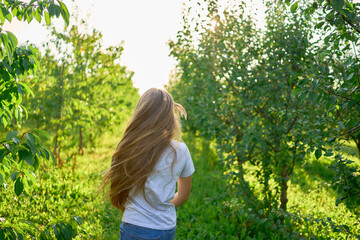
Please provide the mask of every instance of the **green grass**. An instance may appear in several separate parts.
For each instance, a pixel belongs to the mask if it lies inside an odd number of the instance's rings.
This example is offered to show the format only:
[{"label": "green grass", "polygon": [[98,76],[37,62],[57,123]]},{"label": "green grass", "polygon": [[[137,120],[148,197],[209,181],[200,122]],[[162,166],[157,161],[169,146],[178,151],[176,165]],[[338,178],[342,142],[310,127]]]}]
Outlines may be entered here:
[{"label": "green grass", "polygon": [[[336,192],[332,189],[329,183],[334,175],[328,167],[331,163],[331,159],[323,158],[317,160],[311,156],[305,164],[296,170],[289,183],[288,204],[288,210],[291,214],[280,213],[275,211],[266,216],[261,209],[251,209],[243,202],[242,197],[237,189],[228,185],[228,181],[214,151],[206,140],[185,134],[184,139],[189,148],[192,155],[196,170],[193,176],[193,185],[190,199],[182,206],[177,209],[178,218],[176,239],[271,239],[307,239],[311,237],[318,239],[356,239],[354,235],[360,233],[359,214],[359,208],[349,208],[344,204],[335,207]],[[110,166],[111,156],[121,136],[120,131],[119,134],[106,134],[99,140],[93,152],[87,152],[82,156],[73,157],[68,160],[63,167],[43,167],[37,184],[29,188],[30,190],[15,198],[12,191],[1,191],[0,217],[7,219],[4,223],[0,223],[0,228],[12,225],[22,227],[19,223],[23,220],[32,221],[36,229],[49,229],[60,220],[69,224],[78,230],[76,239],[118,239],[119,226],[121,221],[121,212],[113,208],[107,200],[100,194],[95,194],[100,185],[103,172]],[[344,224],[349,226],[351,234],[343,232],[334,232],[326,219],[331,217],[331,223],[338,226]],[[73,219],[76,215],[82,218],[82,224],[78,225]],[[309,221],[303,220],[304,216],[314,219]],[[354,160],[358,161],[355,155]]]},{"label": "green grass", "polygon": [[[360,224],[359,220],[360,214],[360,207],[352,208],[348,208],[346,204],[341,203],[337,206],[334,204],[337,197],[336,191],[332,188],[330,183],[335,173],[331,169],[327,168],[331,165],[331,160],[327,158],[316,159],[314,156],[310,156],[308,162],[301,167],[296,169],[294,175],[289,183],[289,191],[288,196],[289,200],[288,205],[288,211],[292,212],[299,211],[304,215],[312,215],[314,218],[323,219],[331,218],[336,224],[349,226],[353,233],[360,234]],[[345,239],[350,236],[346,234],[336,233],[330,233],[322,232],[316,228],[311,231],[320,231],[316,234],[324,238],[327,237],[341,238]]]}]

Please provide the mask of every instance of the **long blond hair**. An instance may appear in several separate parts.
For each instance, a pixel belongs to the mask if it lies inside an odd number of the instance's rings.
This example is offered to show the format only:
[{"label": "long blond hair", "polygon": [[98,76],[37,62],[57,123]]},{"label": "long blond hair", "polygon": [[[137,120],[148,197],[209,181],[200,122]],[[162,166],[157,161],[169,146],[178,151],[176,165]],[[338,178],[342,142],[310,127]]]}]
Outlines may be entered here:
[{"label": "long blond hair", "polygon": [[124,211],[124,206],[130,191],[134,187],[136,191],[143,190],[145,183],[148,177],[152,172],[163,151],[170,145],[171,139],[180,138],[181,131],[180,128],[180,115],[186,116],[185,110],[181,105],[174,102],[170,94],[164,90],[152,88],[146,91],[140,98],[130,121],[120,142],[117,146],[116,150],[112,157],[111,167],[107,172],[103,178],[101,189],[105,189],[106,186],[110,184],[110,189],[107,193],[113,206]]}]

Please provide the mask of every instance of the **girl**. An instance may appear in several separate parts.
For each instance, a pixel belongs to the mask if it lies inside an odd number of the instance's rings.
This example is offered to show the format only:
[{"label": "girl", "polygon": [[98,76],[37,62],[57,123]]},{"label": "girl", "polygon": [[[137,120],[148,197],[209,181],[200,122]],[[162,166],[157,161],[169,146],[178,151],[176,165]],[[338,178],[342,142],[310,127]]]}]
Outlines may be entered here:
[{"label": "girl", "polygon": [[[175,103],[168,92],[158,89],[150,89],[141,96],[128,126],[112,157],[111,167],[103,178],[102,189],[110,184],[109,196],[112,204],[123,212],[120,228],[120,240],[136,239],[161,240],[175,239],[176,217],[175,207],[182,205],[189,197],[191,189],[191,176],[195,170],[188,148],[184,143],[174,140],[180,138],[180,115],[187,116],[184,108],[179,104]],[[175,195],[176,181],[178,185],[178,191]]]}]

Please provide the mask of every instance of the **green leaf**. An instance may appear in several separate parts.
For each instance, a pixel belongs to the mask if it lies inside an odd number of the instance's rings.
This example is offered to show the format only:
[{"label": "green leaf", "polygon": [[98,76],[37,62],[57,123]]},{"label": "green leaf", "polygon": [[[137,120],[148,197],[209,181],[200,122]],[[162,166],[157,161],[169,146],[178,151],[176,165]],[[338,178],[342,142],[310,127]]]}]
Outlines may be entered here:
[{"label": "green leaf", "polygon": [[0,163],[1,163],[3,159],[9,151],[5,148],[1,149],[0,150]]},{"label": "green leaf", "polygon": [[9,81],[10,80],[10,76],[8,72],[1,68],[0,69],[0,73],[3,78],[5,81]]},{"label": "green leaf", "polygon": [[60,230],[62,234],[65,238],[66,239],[70,239],[71,237],[71,232],[68,226],[63,223],[60,223]]},{"label": "green leaf", "polygon": [[67,27],[69,24],[69,13],[68,9],[64,3],[59,1],[60,6],[61,8],[60,12],[66,24]]},{"label": "green leaf", "polygon": [[333,153],[331,149],[327,149],[324,155],[324,156],[329,157],[333,156]]},{"label": "green leaf", "polygon": [[6,141],[9,142],[10,141],[18,135],[19,131],[12,131],[8,133],[6,137]]},{"label": "green leaf", "polygon": [[341,11],[344,5],[344,0],[332,0],[331,2],[335,10],[339,12]]},{"label": "green leaf", "polygon": [[20,177],[18,178],[17,179],[15,183],[14,189],[17,196],[19,196],[23,191],[23,184]]},{"label": "green leaf", "polygon": [[81,225],[83,221],[83,219],[81,217],[77,216],[75,216],[74,219],[79,225]]},{"label": "green leaf", "polygon": [[290,9],[293,14],[297,9],[298,7],[298,2],[295,2],[291,7]]},{"label": "green leaf", "polygon": [[12,16],[10,12],[4,7],[1,7],[1,11],[3,16],[10,22],[12,21]]},{"label": "green leaf", "polygon": [[43,130],[37,129],[33,129],[32,132],[33,132],[40,136],[41,137],[43,137],[47,139],[48,140],[50,140],[51,139],[49,133]]},{"label": "green leaf", "polygon": [[48,12],[46,11],[44,11],[44,15],[46,24],[48,27],[51,23],[50,17]]},{"label": "green leaf", "polygon": [[38,9],[34,12],[34,16],[36,20],[40,23],[41,23],[41,17],[40,10]]},{"label": "green leaf", "polygon": [[315,25],[315,29],[319,29],[323,27],[322,26],[326,23],[324,22],[320,22]]},{"label": "green leaf", "polygon": [[18,175],[18,172],[13,172],[11,175],[12,182],[13,181],[15,181]]},{"label": "green leaf", "polygon": [[18,93],[22,95],[25,93],[23,91],[20,84],[18,83],[17,82]]},{"label": "green leaf", "polygon": [[337,97],[333,95],[330,96],[328,101],[330,105],[332,105],[336,103],[337,101]]},{"label": "green leaf", "polygon": [[29,69],[30,63],[28,58],[26,57],[25,57],[22,62],[22,67],[23,65],[24,69],[27,69],[25,70]]},{"label": "green leaf", "polygon": [[346,9],[341,10],[345,13],[346,17],[350,19],[350,21],[355,21],[355,19],[356,15],[352,12],[351,12]]},{"label": "green leaf", "polygon": [[25,16],[26,14],[26,19],[29,24],[32,20],[33,18],[32,12],[33,13],[31,9],[30,9],[26,12]]},{"label": "green leaf", "polygon": [[322,155],[322,151],[319,147],[315,152],[315,156],[318,160]]},{"label": "green leaf", "polygon": [[50,155],[48,151],[49,150],[43,149],[45,148],[40,147],[40,152],[42,156],[43,157],[47,160],[51,159],[50,158]]},{"label": "green leaf", "polygon": [[53,4],[54,8],[55,16],[58,17],[60,16],[61,9],[60,6],[54,4],[54,6]]},{"label": "green leaf", "polygon": [[53,2],[50,2],[48,8],[47,7],[50,16],[54,16],[55,14],[55,7]]},{"label": "green leaf", "polygon": [[24,172],[28,179],[33,183],[37,182],[36,181],[37,175],[36,177],[35,173],[31,172],[30,170],[24,169]]},{"label": "green leaf", "polygon": [[326,20],[328,21],[332,21],[334,19],[335,15],[335,11],[333,10],[329,12],[325,17]]},{"label": "green leaf", "polygon": [[35,136],[33,134],[29,133],[26,134],[27,139],[26,141],[28,146],[30,147],[31,151],[33,154],[33,156],[35,156],[37,152],[36,147],[36,143]]},{"label": "green leaf", "polygon": [[19,149],[18,155],[19,153],[19,157],[21,160],[25,160],[29,165],[33,166],[35,163],[33,154],[27,149],[21,149],[20,151]]},{"label": "green leaf", "polygon": [[7,34],[3,33],[2,34],[1,32],[0,37],[5,48],[7,46],[9,42],[9,38]]},{"label": "green leaf", "polygon": [[53,161],[54,166],[57,162],[56,161],[56,159],[52,151],[48,150],[48,152],[49,152],[51,157]]},{"label": "green leaf", "polygon": [[5,17],[2,10],[0,12],[0,19],[1,23],[4,23],[5,21]]},{"label": "green leaf", "polygon": [[33,169],[38,169],[40,165],[40,161],[38,157],[36,155],[34,158],[34,162],[35,162],[33,166],[35,168]]},{"label": "green leaf", "polygon": [[34,94],[32,90],[30,89],[26,83],[20,82],[19,84],[21,85],[22,89],[23,90],[25,94],[32,96],[34,96]]},{"label": "green leaf", "polygon": [[21,141],[21,140],[15,137],[11,139],[13,140],[13,142],[18,145]]},{"label": "green leaf", "polygon": [[355,73],[351,73],[347,78],[346,80],[348,81],[351,80]]},{"label": "green leaf", "polygon": [[54,230],[55,235],[57,238],[58,240],[60,237],[60,232],[57,230],[61,227],[57,224],[55,225],[52,226],[52,227]]}]

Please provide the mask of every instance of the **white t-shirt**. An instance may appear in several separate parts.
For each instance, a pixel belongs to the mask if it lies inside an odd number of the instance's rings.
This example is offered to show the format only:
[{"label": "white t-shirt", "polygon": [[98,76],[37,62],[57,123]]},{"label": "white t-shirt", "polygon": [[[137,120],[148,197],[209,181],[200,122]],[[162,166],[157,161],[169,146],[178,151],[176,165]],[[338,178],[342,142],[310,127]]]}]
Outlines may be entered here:
[{"label": "white t-shirt", "polygon": [[170,146],[166,148],[154,168],[153,174],[149,176],[145,184],[145,189],[146,199],[145,199],[141,190],[134,196],[134,190],[130,191],[127,201],[125,205],[125,210],[122,217],[122,221],[128,223],[148,228],[160,230],[168,230],[173,229],[176,225],[176,211],[174,205],[170,201],[174,198],[176,187],[176,183],[179,177],[187,177],[192,175],[195,170],[193,162],[189,151],[185,143],[184,143],[173,140],[170,142],[176,151],[176,162],[172,165],[175,158],[174,152]]}]

